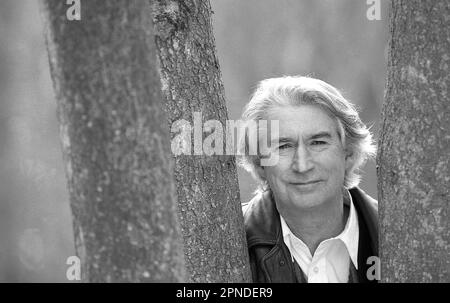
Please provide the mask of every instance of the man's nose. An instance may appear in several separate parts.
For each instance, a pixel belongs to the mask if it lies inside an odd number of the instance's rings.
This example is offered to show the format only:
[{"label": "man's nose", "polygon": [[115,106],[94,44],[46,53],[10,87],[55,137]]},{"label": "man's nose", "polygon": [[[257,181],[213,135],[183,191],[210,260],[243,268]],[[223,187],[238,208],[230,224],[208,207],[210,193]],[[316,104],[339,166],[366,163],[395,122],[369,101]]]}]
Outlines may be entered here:
[{"label": "man's nose", "polygon": [[292,165],[293,170],[297,172],[302,173],[310,171],[314,167],[310,151],[302,144],[296,148],[296,150]]}]

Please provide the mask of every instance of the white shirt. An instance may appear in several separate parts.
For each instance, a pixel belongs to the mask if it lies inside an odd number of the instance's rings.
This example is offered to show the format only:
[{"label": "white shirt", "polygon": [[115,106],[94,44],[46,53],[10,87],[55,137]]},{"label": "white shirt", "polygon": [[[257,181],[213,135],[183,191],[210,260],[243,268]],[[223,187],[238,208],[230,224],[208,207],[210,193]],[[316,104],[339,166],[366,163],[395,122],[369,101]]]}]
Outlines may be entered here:
[{"label": "white shirt", "polygon": [[308,283],[344,283],[348,282],[350,261],[354,264],[355,268],[358,269],[357,259],[358,253],[359,228],[357,214],[350,194],[348,194],[349,198],[350,210],[348,218],[344,229],[338,236],[325,240],[320,243],[313,256],[312,256],[306,244],[300,239],[293,234],[282,216],[280,215],[281,224],[284,241],[290,252],[292,257],[292,262],[296,261],[307,278]]}]

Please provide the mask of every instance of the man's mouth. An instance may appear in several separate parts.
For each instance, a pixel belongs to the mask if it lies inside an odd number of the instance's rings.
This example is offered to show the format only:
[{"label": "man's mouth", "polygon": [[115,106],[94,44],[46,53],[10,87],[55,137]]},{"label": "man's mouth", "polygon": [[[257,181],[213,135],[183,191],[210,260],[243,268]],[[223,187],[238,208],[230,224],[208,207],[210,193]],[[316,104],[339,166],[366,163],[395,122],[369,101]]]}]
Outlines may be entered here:
[{"label": "man's mouth", "polygon": [[318,183],[322,181],[323,180],[311,180],[313,181],[299,182],[291,182],[291,184],[296,185],[301,185],[299,186],[305,185],[309,185]]}]

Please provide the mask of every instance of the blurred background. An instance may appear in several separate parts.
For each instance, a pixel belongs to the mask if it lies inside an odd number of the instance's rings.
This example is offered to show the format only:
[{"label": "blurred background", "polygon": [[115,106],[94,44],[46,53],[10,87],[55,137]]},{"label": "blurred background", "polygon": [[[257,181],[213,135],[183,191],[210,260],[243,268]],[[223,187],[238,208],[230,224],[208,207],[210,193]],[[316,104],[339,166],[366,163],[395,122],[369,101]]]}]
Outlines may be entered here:
[{"label": "blurred background", "polygon": [[[56,115],[56,106],[50,76],[38,0],[0,0],[0,282],[66,282],[66,259],[74,254],[71,218],[62,160]],[[362,120],[371,126],[377,139],[381,106],[383,98],[386,68],[388,29],[388,3],[381,0],[381,21],[369,21],[366,17],[367,1],[351,0],[211,0],[214,13],[213,22],[218,54],[225,90],[230,119],[239,119],[243,107],[248,100],[258,81],[266,78],[284,75],[309,75],[323,80],[342,90],[343,94],[360,108]],[[365,167],[361,187],[374,198],[377,194],[375,164],[372,160]],[[256,184],[246,172],[239,168],[239,178],[242,202],[249,201]]]}]

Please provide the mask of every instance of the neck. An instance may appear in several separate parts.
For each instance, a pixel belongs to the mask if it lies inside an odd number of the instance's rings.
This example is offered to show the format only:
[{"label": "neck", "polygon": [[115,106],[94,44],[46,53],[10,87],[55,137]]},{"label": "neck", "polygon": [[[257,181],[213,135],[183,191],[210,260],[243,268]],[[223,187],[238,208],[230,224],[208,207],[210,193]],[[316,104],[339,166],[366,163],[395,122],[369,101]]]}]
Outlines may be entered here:
[{"label": "neck", "polygon": [[312,255],[313,255],[320,243],[325,240],[339,235],[343,231],[348,214],[348,210],[343,208],[343,199],[342,195],[337,195],[340,196],[336,199],[312,208],[304,209],[286,210],[284,211],[280,210],[280,212],[292,232],[307,245]]}]

